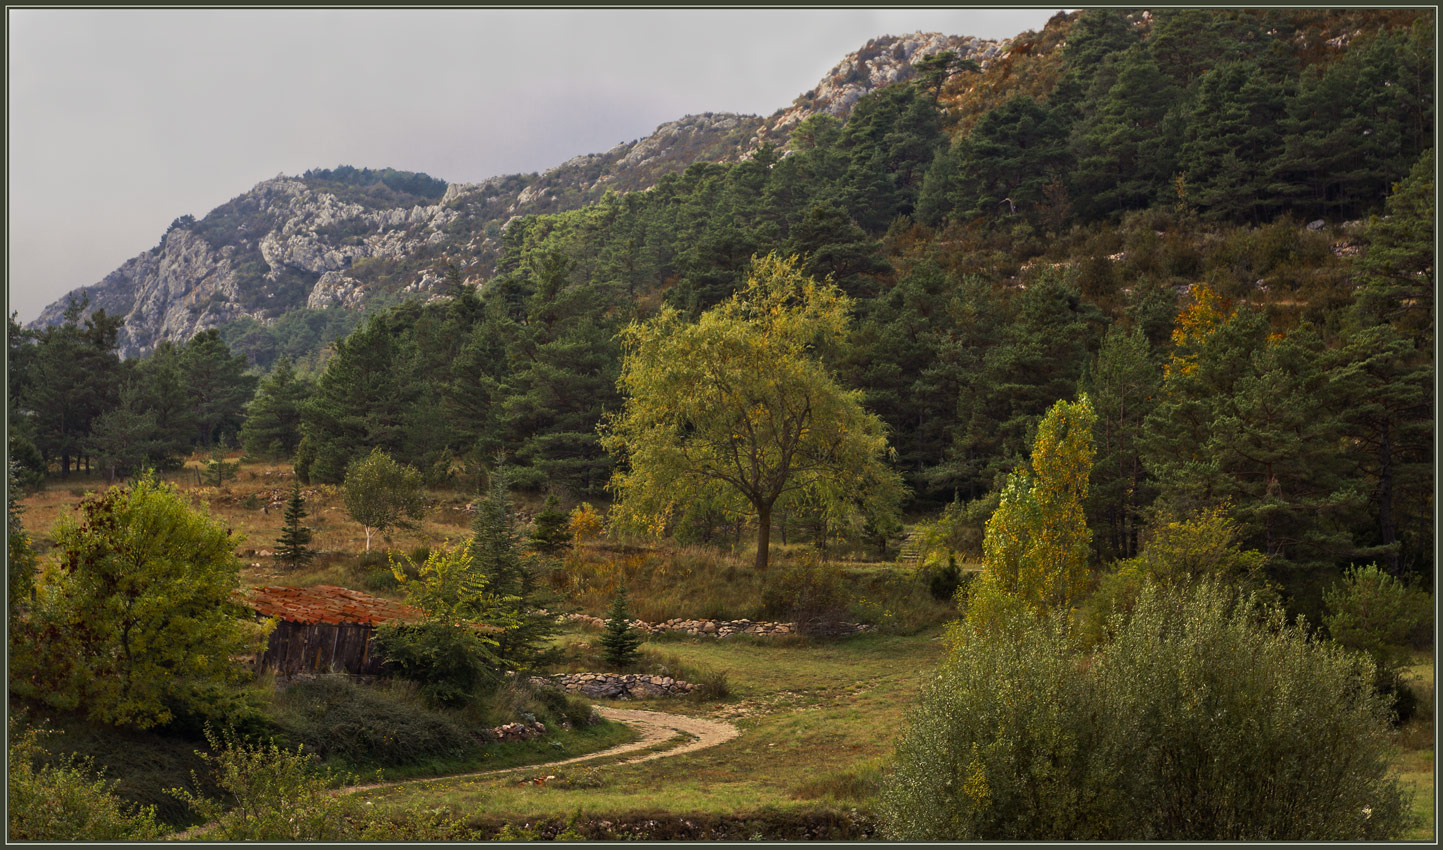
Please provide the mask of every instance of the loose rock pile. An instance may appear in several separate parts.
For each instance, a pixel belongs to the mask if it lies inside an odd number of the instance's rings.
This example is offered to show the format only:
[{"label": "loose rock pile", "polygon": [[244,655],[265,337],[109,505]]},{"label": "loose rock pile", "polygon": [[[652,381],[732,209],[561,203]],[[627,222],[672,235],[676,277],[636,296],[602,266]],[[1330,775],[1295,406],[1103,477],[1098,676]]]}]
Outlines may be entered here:
[{"label": "loose rock pile", "polygon": [[[670,631],[679,631],[689,635],[723,638],[741,634],[764,636],[774,636],[794,634],[798,631],[797,624],[743,619],[735,620],[690,619],[676,618],[655,624],[639,620],[629,621],[631,627],[646,634],[654,634]],[[823,633],[831,635],[843,635],[872,630],[872,625],[840,623],[826,629],[813,629],[813,633]],[[598,628],[604,627],[606,619],[579,613],[564,615],[569,619],[587,623]]]},{"label": "loose rock pile", "polygon": [[594,698],[626,699],[639,698],[649,698],[684,695],[693,691],[697,685],[660,675],[587,673],[575,673],[531,678],[531,682],[536,685],[558,687],[566,691]]},{"label": "loose rock pile", "polygon": [[543,736],[547,731],[545,725],[539,721],[532,723],[513,722],[489,729],[490,736],[496,741],[504,742],[528,740]]}]

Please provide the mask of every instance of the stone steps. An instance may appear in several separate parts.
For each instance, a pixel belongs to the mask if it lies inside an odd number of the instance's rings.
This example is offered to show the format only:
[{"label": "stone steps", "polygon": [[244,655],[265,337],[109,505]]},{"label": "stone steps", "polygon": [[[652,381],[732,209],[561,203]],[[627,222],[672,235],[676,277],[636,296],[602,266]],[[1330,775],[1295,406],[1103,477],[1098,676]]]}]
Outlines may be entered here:
[{"label": "stone steps", "polygon": [[911,529],[899,548],[897,564],[909,567],[914,567],[920,562],[922,541],[918,529]]}]

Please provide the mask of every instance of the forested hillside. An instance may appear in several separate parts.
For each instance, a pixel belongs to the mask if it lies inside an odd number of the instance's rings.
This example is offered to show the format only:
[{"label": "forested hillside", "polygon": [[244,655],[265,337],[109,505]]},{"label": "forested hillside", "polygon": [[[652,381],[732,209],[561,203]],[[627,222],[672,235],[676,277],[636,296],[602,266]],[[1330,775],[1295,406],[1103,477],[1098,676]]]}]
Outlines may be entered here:
[{"label": "forested hillside", "polygon": [[1090,10],[1065,14],[1003,43],[927,33],[874,39],[771,118],[705,114],[547,172],[463,186],[413,172],[340,166],[267,181],[200,219],[179,217],[159,245],[27,327],[8,324],[10,834],[17,839],[430,840],[465,839],[1434,840],[1435,269],[1434,10]]},{"label": "forested hillside", "polygon": [[[939,512],[957,549],[977,549],[1004,476],[1026,457],[1040,416],[1054,403],[1086,391],[1095,407],[1098,454],[1087,511],[1100,560],[1132,556],[1149,526],[1221,506],[1285,582],[1314,568],[1377,560],[1396,573],[1431,574],[1433,491],[1434,22],[1430,11],[1276,11],[1093,10],[1055,17],[1042,32],[1021,34],[990,62],[939,50],[904,79],[860,97],[841,118],[821,110],[731,162],[696,162],[641,191],[599,193],[584,206],[510,218],[486,212],[495,265],[455,263],[422,230],[332,269],[324,251],[309,278],[256,274],[267,283],[238,297],[287,305],[123,362],[113,353],[122,332],[112,315],[74,309],[46,329],[10,328],[12,454],[36,476],[96,465],[120,475],[167,464],[194,448],[241,441],[249,452],[293,459],[304,481],[339,482],[349,462],[377,447],[420,469],[432,485],[461,480],[505,451],[522,487],[577,498],[602,496],[617,465],[597,434],[605,413],[620,410],[621,330],[668,306],[693,319],[738,292],[756,255],[796,256],[806,277],[833,281],[850,300],[846,342],[819,350],[836,379],[884,421],[911,514]],[[323,189],[350,214],[314,213],[314,229],[357,227],[340,236],[358,246],[388,216],[458,233],[468,213],[458,205],[422,206],[455,193],[427,175],[336,169],[272,187],[266,203],[298,203]],[[300,251],[305,241],[250,246],[211,218],[177,222],[166,239],[194,239],[239,264],[247,251]],[[349,295],[404,268],[430,276],[423,299],[397,289],[363,316]],[[735,518],[703,500],[686,506],[672,532],[707,540]],[[885,526],[861,508],[827,533]]]}]

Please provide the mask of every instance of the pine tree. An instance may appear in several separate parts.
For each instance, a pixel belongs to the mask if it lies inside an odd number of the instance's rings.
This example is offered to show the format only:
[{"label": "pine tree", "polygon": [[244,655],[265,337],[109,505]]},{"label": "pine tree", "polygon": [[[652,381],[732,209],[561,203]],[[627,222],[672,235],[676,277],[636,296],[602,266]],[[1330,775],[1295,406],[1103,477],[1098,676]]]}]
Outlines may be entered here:
[{"label": "pine tree", "polygon": [[305,508],[305,501],[302,495],[299,482],[297,482],[286,505],[281,535],[277,540],[278,550],[275,554],[276,559],[294,569],[301,567],[310,561],[316,553],[308,547],[312,537],[311,529],[301,524],[301,520],[310,514]]},{"label": "pine tree", "polygon": [[236,462],[226,462],[225,457],[225,452],[218,447],[212,451],[210,458],[206,464],[203,477],[206,483],[219,488],[227,480],[235,477],[240,464]]},{"label": "pine tree", "polygon": [[568,514],[560,510],[556,495],[549,495],[544,504],[542,511],[538,513],[534,521],[534,527],[529,539],[529,544],[532,549],[548,555],[554,555],[569,546],[572,536],[568,528]]},{"label": "pine tree", "polygon": [[611,605],[601,641],[603,648],[603,658],[608,665],[614,668],[624,668],[633,664],[639,655],[638,648],[642,640],[640,634],[630,626],[630,617],[627,605],[626,591],[623,585],[619,590]]},{"label": "pine tree", "polygon": [[300,441],[301,408],[311,391],[311,384],[297,377],[289,358],[283,357],[278,360],[272,373],[262,382],[248,408],[245,423],[240,432],[240,438],[248,454],[276,458],[288,458],[293,455]]},{"label": "pine tree", "polygon": [[493,473],[489,492],[480,501],[473,527],[471,554],[476,571],[485,577],[488,586],[497,596],[503,610],[515,623],[497,638],[496,655],[512,670],[534,669],[549,660],[555,651],[547,647],[548,640],[556,631],[554,620],[538,611],[534,598],[536,587],[535,577],[520,556],[515,519],[510,502],[507,471],[499,468]]}]

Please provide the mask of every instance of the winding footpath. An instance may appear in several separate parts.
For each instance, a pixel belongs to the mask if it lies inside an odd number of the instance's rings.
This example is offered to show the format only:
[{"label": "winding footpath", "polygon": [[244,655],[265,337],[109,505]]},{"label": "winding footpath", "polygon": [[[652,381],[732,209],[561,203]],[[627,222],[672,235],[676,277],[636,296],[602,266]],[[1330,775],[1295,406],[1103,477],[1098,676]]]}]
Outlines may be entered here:
[{"label": "winding footpath", "polygon": [[677,746],[602,765],[608,767],[627,765],[664,757],[670,757],[722,744],[739,736],[740,731],[728,722],[648,710],[624,709],[607,706],[596,706],[597,713],[607,719],[623,723],[638,730],[641,736],[638,740],[599,751],[565,759],[471,773],[350,786],[337,790],[340,795],[392,787],[405,784],[418,784],[504,775],[511,773],[542,770],[559,766],[609,758],[655,747],[679,735],[684,735],[692,739]]},{"label": "winding footpath", "polygon": [[[690,739],[676,746],[645,753],[636,757],[608,762],[598,767],[613,767],[638,763],[654,759],[679,755],[719,745],[740,736],[737,727],[724,721],[646,710],[596,706],[595,710],[604,718],[623,723],[636,729],[640,734],[638,740],[580,756],[507,768],[421,779],[411,779],[351,786],[331,792],[338,796],[405,785],[417,785],[544,770],[559,766],[612,758],[657,747],[681,735]],[[183,840],[195,837],[211,823],[168,836],[172,840]]]}]

